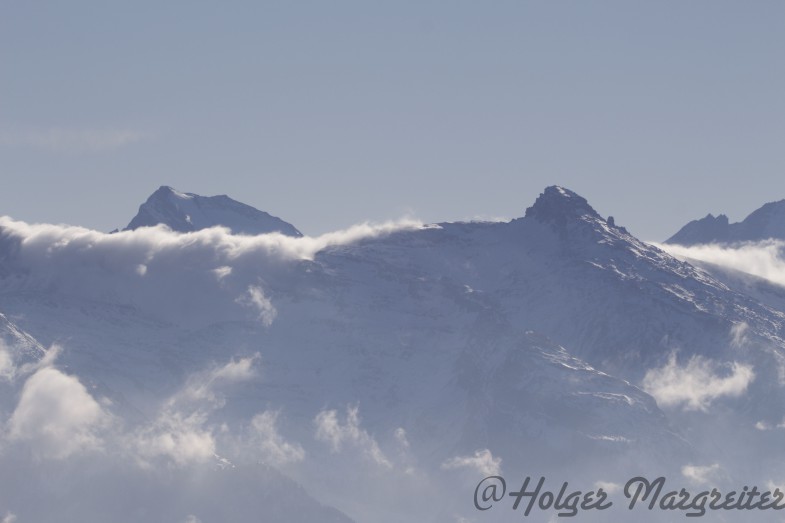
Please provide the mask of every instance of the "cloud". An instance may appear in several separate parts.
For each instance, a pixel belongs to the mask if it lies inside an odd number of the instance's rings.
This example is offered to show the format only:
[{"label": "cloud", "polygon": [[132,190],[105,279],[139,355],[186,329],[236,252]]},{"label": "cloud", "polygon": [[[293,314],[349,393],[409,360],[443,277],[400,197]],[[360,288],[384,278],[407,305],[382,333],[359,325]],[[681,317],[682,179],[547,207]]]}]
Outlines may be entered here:
[{"label": "cloud", "polygon": [[232,271],[232,268],[228,266],[222,266],[214,269],[213,268],[213,272],[218,280],[220,280],[230,275]]},{"label": "cloud", "polygon": [[203,372],[199,372],[190,377],[180,391],[167,400],[166,407],[170,409],[179,409],[186,406],[200,408],[208,405],[211,409],[221,408],[224,403],[224,398],[217,390],[223,386],[251,380],[257,376],[255,365],[260,359],[260,353],[254,355],[232,360],[222,366],[211,369]]},{"label": "cloud", "polygon": [[485,476],[498,475],[501,471],[501,458],[494,458],[490,450],[486,449],[476,450],[472,456],[457,456],[449,459],[442,463],[442,468],[448,470],[466,468],[472,469]]},{"label": "cloud", "polygon": [[253,236],[232,235],[227,228],[216,227],[189,233],[178,233],[161,226],[108,234],[79,227],[24,223],[0,216],[0,247],[7,255],[4,259],[4,270],[19,277],[14,283],[29,291],[43,290],[88,299],[102,299],[109,295],[120,297],[123,304],[136,307],[167,321],[184,326],[200,326],[223,321],[254,320],[269,325],[277,315],[273,289],[267,288],[300,268],[299,261],[313,259],[318,252],[406,229],[421,227],[420,223],[411,221],[393,222],[377,225],[364,224],[316,237],[294,238],[275,233]]},{"label": "cloud", "polygon": [[693,259],[710,263],[751,274],[771,281],[779,285],[785,286],[785,242],[778,240],[766,240],[766,241],[727,245],[710,244],[687,247],[678,245],[664,244],[654,244],[658,247],[679,258]]},{"label": "cloud", "polygon": [[148,137],[145,133],[128,129],[113,129],[49,127],[47,128],[10,128],[0,129],[0,146],[35,149],[55,153],[91,153],[111,151],[139,142]]},{"label": "cloud", "polygon": [[24,375],[31,374],[40,369],[54,366],[55,362],[62,352],[62,347],[55,344],[47,349],[39,360],[23,364],[16,371],[17,374]]},{"label": "cloud", "polygon": [[[735,362],[721,366],[711,360],[698,356],[693,356],[684,367],[678,366],[675,353],[671,353],[667,365],[661,368],[649,370],[642,381],[643,388],[656,399],[659,405],[668,407],[681,405],[686,410],[707,410],[712,402],[721,397],[737,397],[743,394],[754,379],[755,375],[751,366]],[[722,376],[717,373],[724,371]]]},{"label": "cloud", "polygon": [[275,466],[281,466],[290,463],[302,461],[305,456],[305,450],[298,444],[293,444],[288,442],[278,433],[277,424],[279,412],[275,411],[266,411],[257,415],[253,418],[251,423],[254,434],[252,439],[257,442],[265,461]]},{"label": "cloud", "polygon": [[774,492],[777,488],[781,491],[785,492],[785,483],[779,483],[772,480],[767,480],[766,485],[767,490]]},{"label": "cloud", "polygon": [[178,466],[204,462],[216,456],[216,441],[213,427],[209,423],[210,414],[224,406],[225,399],[219,390],[221,386],[252,380],[257,375],[254,365],[260,358],[258,353],[251,356],[232,360],[221,366],[191,376],[181,390],[164,402],[156,418],[153,422],[138,429],[130,435],[130,445],[134,450],[140,464],[147,467],[154,459],[164,459]]},{"label": "cloud", "polygon": [[347,409],[346,423],[342,425],[338,419],[337,410],[322,411],[317,415],[314,421],[316,425],[316,439],[330,444],[333,452],[340,452],[343,446],[348,443],[361,450],[363,454],[376,464],[390,469],[393,465],[382,452],[374,438],[366,431],[360,428],[359,408],[355,406]]},{"label": "cloud", "polygon": [[622,486],[619,484],[612,482],[602,481],[598,481],[594,483],[594,487],[598,489],[600,488],[610,495],[621,490]]},{"label": "cloud", "polygon": [[254,284],[248,287],[246,294],[237,299],[238,302],[252,307],[256,309],[258,313],[258,318],[265,326],[269,327],[277,315],[277,311],[270,300],[265,296],[262,287]]},{"label": "cloud", "polygon": [[279,233],[270,233],[253,236],[233,235],[228,228],[216,227],[185,233],[175,232],[162,225],[111,234],[76,226],[44,224],[30,224],[2,216],[0,220],[0,227],[3,233],[21,240],[24,253],[55,256],[81,253],[89,262],[94,256],[107,255],[111,250],[118,253],[108,261],[119,261],[121,255],[133,255],[133,260],[125,264],[135,270],[137,265],[154,259],[167,251],[187,251],[190,255],[198,251],[215,254],[214,258],[208,258],[210,264],[209,269],[213,277],[226,277],[233,273],[235,263],[213,263],[216,257],[221,261],[233,262],[246,257],[255,258],[296,259],[312,259],[315,254],[329,247],[345,245],[366,239],[393,233],[401,230],[423,228],[422,222],[406,219],[375,224],[367,223],[357,224],[346,229],[327,233],[317,236],[290,237]]},{"label": "cloud", "polygon": [[734,323],[730,330],[731,338],[731,345],[737,348],[742,347],[746,342],[746,333],[749,328],[748,324],[745,322],[741,322],[737,323]]},{"label": "cloud", "polygon": [[755,423],[754,428],[760,431],[765,431],[779,429],[785,429],[785,418],[782,421],[776,424],[772,424],[768,422],[761,420]]},{"label": "cloud", "polygon": [[252,356],[238,359],[233,359],[223,366],[211,372],[211,381],[234,383],[251,380],[256,377],[257,373],[254,367],[255,363],[260,359],[260,354],[257,353]]},{"label": "cloud", "polygon": [[394,432],[394,436],[399,445],[401,450],[405,451],[409,450],[410,446],[405,429],[399,426]]},{"label": "cloud", "polygon": [[10,512],[7,512],[0,521],[0,523],[16,523],[17,519],[16,515]]},{"label": "cloud", "polygon": [[708,466],[684,465],[681,470],[683,476],[695,485],[703,485],[715,482],[721,478],[722,472],[720,465],[716,463]]},{"label": "cloud", "polygon": [[51,367],[45,367],[36,371],[24,384],[19,402],[9,421],[8,438],[12,440],[29,442],[35,455],[44,458],[62,459],[79,452],[101,449],[102,441],[98,434],[100,428],[105,427],[109,419],[100,405],[87,391],[78,379]]},{"label": "cloud", "polygon": [[0,338],[0,380],[11,381],[14,377],[16,371],[10,351],[2,340]]},{"label": "cloud", "polygon": [[177,465],[184,465],[204,462],[215,456],[216,444],[211,428],[205,427],[207,420],[207,413],[198,411],[188,414],[165,409],[152,424],[143,428],[134,435],[132,440],[134,449],[140,459],[140,464],[149,466],[150,460],[161,458],[170,460]]}]

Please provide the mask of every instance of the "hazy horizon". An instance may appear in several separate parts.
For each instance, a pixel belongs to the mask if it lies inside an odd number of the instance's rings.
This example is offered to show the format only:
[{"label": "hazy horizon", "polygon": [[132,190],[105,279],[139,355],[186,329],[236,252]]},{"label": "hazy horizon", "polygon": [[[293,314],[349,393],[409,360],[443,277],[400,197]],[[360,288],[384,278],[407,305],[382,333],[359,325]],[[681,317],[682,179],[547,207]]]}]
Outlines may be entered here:
[{"label": "hazy horizon", "polygon": [[161,184],[203,195],[225,194],[289,221],[309,235],[342,228],[364,220],[381,221],[411,214],[426,222],[520,216],[545,186],[567,186],[642,239],[662,241],[692,219],[723,212],[736,222],[766,202],[784,198],[782,143],[785,137],[784,3],[689,2],[564,4],[503,2],[490,6],[467,2],[403,2],[373,6],[347,1],[332,3],[238,2],[229,7],[178,2],[121,4],[84,1],[74,3],[8,3],[0,8],[0,57],[5,69],[0,81],[0,153],[3,159],[0,213],[27,221],[77,224],[104,231],[125,225],[142,202]]}]

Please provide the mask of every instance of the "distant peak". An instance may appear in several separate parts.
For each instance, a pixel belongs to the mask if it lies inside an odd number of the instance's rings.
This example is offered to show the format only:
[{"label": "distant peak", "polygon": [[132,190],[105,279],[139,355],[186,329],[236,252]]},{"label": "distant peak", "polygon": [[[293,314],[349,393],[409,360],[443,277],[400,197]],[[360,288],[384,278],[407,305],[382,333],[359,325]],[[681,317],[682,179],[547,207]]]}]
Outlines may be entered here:
[{"label": "distant peak", "polygon": [[715,243],[730,243],[750,241],[758,241],[770,239],[785,239],[785,199],[767,203],[750,214],[742,222],[730,223],[727,215],[721,214],[717,216],[710,214],[701,219],[691,221],[665,242],[670,244],[693,245]]},{"label": "distant peak", "polygon": [[294,226],[274,216],[232,199],[225,195],[213,196],[201,196],[196,194],[180,192],[170,186],[162,185],[139,207],[139,211],[126,228],[126,231],[143,227],[164,224],[176,231],[187,232],[218,226],[228,227],[234,234],[260,234],[278,232],[289,236],[298,237],[302,235]]},{"label": "distant peak", "polygon": [[183,193],[178,191],[171,186],[161,185],[147,200],[154,199],[165,198],[169,198],[174,197],[182,199],[190,199],[198,195],[190,193]]},{"label": "distant peak", "polygon": [[563,187],[554,185],[545,188],[531,207],[526,210],[525,217],[535,219],[541,222],[552,222],[562,224],[570,220],[586,215],[594,217],[599,217],[598,213],[590,206],[587,200],[576,193]]}]

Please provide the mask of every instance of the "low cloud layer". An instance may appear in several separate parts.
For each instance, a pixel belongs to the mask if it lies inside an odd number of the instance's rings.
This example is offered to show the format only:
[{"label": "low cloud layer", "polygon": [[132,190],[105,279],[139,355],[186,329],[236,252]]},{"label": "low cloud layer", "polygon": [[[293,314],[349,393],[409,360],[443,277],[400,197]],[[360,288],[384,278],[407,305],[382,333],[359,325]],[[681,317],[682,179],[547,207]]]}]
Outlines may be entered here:
[{"label": "low cloud layer", "polygon": [[16,289],[43,290],[89,299],[99,299],[108,295],[119,296],[129,304],[181,325],[202,325],[206,322],[254,319],[267,326],[274,322],[278,313],[273,283],[285,280],[301,261],[313,259],[319,251],[406,229],[422,227],[421,223],[407,220],[376,225],[364,224],[315,237],[294,238],[277,233],[254,236],[232,235],[228,229],[219,227],[188,233],[178,233],[161,226],[107,234],[79,227],[25,223],[0,216],[0,249],[7,254],[2,265],[6,272],[18,276],[5,281]]},{"label": "low cloud layer", "polygon": [[665,407],[682,407],[686,410],[707,410],[713,401],[723,397],[737,397],[745,393],[749,385],[754,380],[755,375],[751,366],[735,362],[725,365],[720,365],[713,361],[699,356],[694,356],[683,366],[679,365],[675,354],[671,354],[666,365],[662,368],[649,370],[642,381],[643,388],[656,399],[659,405]]},{"label": "low cloud layer", "polygon": [[686,246],[666,244],[655,244],[660,248],[672,255],[684,259],[693,259],[714,264],[754,275],[771,281],[785,287],[785,242],[778,240],[768,240],[732,245],[724,245],[712,244],[692,246]]}]

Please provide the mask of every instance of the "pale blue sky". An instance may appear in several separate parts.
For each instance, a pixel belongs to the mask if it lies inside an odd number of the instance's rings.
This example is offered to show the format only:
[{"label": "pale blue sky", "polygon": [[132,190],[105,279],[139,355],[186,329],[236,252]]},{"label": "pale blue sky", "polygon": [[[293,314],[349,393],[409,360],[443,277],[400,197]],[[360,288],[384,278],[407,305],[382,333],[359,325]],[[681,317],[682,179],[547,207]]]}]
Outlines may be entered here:
[{"label": "pale blue sky", "polygon": [[663,240],[687,221],[710,212],[726,212],[735,221],[766,201],[785,198],[785,1],[410,1],[152,2],[0,1],[0,213],[28,221],[65,222],[107,230],[127,223],[143,200],[161,184],[206,195],[224,193],[286,219],[310,235],[369,219],[382,220],[410,213],[426,221],[520,216],[546,184],[565,184],[644,239]]}]

